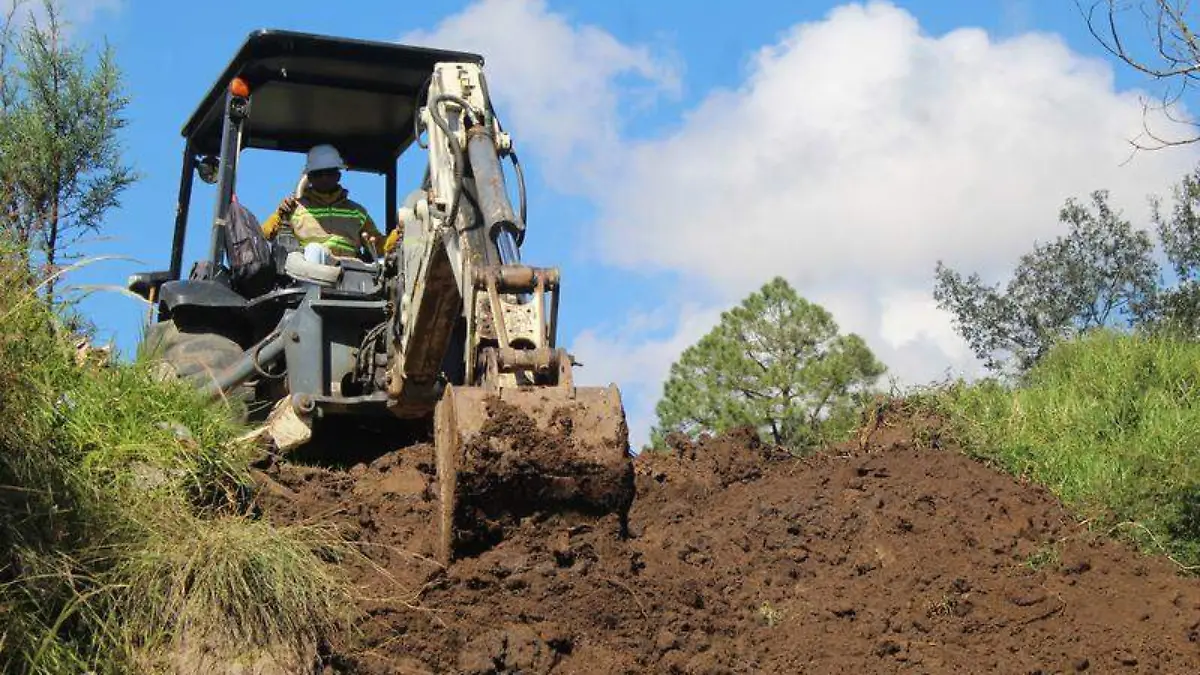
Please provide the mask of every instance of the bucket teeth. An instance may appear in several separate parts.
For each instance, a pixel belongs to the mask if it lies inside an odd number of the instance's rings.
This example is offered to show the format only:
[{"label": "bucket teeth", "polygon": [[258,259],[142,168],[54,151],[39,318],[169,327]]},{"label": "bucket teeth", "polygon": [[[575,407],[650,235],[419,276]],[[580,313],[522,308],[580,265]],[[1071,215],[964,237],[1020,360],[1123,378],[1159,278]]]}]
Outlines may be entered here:
[{"label": "bucket teeth", "polygon": [[617,515],[622,535],[634,492],[633,472],[623,407],[616,387],[599,388],[550,387],[527,389],[491,389],[476,387],[448,387],[435,412],[435,436],[440,499],[441,555],[444,562],[488,547],[503,539],[505,523],[538,512],[569,512],[594,516]]}]

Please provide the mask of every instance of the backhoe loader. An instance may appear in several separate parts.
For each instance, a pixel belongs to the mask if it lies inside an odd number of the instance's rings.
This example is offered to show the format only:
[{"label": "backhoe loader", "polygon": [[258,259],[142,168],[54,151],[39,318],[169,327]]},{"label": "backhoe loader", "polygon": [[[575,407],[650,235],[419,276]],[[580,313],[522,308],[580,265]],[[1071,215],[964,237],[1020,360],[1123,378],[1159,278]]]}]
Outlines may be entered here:
[{"label": "backhoe loader", "polygon": [[[481,55],[282,31],[259,31],[250,35],[183,127],[184,148],[169,270],[131,276],[128,287],[151,302],[153,318],[139,351],[214,396],[234,397],[270,411],[264,422],[281,453],[311,442],[313,429],[342,420],[386,420],[426,428],[435,443],[442,557],[447,563],[495,540],[487,523],[503,515],[521,517],[544,509],[619,515],[622,529],[633,495],[633,476],[623,404],[617,387],[583,387],[573,384],[573,358],[558,342],[560,272],[522,261],[527,215],[525,185],[511,135],[501,125],[490,98]],[[301,153],[322,142],[338,147],[349,170],[383,176],[387,234],[400,227],[402,244],[378,259],[366,246],[359,255],[314,264],[303,256],[296,236],[285,229],[270,240],[235,236],[230,224],[247,213],[235,197],[240,155],[249,151]],[[215,187],[215,206],[205,241],[207,255],[181,276],[194,176]],[[424,150],[424,177],[400,199],[398,161],[403,153]]]}]

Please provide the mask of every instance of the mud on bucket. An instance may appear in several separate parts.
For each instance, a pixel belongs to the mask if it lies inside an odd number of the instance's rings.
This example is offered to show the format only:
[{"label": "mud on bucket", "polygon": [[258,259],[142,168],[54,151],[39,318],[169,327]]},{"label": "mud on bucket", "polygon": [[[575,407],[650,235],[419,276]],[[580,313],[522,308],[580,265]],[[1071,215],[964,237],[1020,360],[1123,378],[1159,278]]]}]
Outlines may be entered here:
[{"label": "mud on bucket", "polygon": [[598,517],[614,514],[619,517],[619,536],[625,535],[627,515],[634,496],[634,478],[624,409],[616,386],[602,387],[552,387],[529,389],[448,387],[435,412],[435,435],[440,505],[440,556],[444,562],[484,550],[503,539],[505,527],[520,518],[537,513],[570,513]]}]

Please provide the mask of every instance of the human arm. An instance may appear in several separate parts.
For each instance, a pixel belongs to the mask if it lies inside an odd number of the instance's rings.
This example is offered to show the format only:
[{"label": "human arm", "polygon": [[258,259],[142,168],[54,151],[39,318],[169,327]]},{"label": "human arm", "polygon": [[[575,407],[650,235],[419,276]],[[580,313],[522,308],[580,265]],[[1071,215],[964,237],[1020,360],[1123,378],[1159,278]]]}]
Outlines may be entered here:
[{"label": "human arm", "polygon": [[390,251],[395,242],[390,235],[385,242],[383,236],[368,213],[364,210],[362,211],[364,219],[362,228],[360,232],[364,245],[369,246],[373,254],[377,257]]},{"label": "human arm", "polygon": [[288,196],[283,199],[277,208],[263,223],[261,228],[265,237],[269,240],[274,238],[278,233],[281,226],[289,220],[296,207],[297,201],[294,196]]}]

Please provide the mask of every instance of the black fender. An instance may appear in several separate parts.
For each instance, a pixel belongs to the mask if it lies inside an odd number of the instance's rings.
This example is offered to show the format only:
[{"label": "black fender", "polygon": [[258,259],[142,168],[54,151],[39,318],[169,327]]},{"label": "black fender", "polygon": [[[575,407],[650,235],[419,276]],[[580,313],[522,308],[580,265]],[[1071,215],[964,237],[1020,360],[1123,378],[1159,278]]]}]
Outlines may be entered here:
[{"label": "black fender", "polygon": [[173,314],[182,309],[197,309],[232,312],[241,315],[247,306],[247,300],[224,284],[209,280],[177,280],[162,284],[159,297],[162,308],[169,314]]},{"label": "black fender", "polygon": [[166,282],[161,286],[158,307],[158,317],[159,321],[171,319],[185,328],[201,328],[222,334],[244,345],[249,338],[246,312],[247,300],[224,284],[211,280],[189,279]]}]

